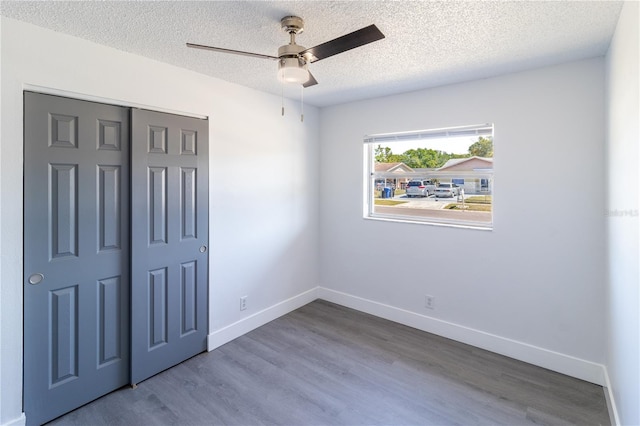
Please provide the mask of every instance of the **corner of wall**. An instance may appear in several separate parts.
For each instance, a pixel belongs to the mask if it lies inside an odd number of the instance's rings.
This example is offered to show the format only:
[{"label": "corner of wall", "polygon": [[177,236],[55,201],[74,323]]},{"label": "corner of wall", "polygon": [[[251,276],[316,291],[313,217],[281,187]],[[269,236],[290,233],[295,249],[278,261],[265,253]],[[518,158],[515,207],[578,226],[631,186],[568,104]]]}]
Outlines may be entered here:
[{"label": "corner of wall", "polygon": [[213,331],[208,335],[207,350],[211,351],[257,328],[313,301],[318,298],[318,287],[311,289],[260,311],[241,320],[220,329]]},{"label": "corner of wall", "polygon": [[6,423],[1,424],[0,426],[25,426],[26,422],[26,418],[25,413],[22,413],[21,416]]},{"label": "corner of wall", "polygon": [[607,367],[604,365],[604,375],[605,383],[603,387],[604,389],[604,393],[607,405],[608,412],[613,425],[618,426],[621,424],[620,421],[616,404],[609,376]]}]

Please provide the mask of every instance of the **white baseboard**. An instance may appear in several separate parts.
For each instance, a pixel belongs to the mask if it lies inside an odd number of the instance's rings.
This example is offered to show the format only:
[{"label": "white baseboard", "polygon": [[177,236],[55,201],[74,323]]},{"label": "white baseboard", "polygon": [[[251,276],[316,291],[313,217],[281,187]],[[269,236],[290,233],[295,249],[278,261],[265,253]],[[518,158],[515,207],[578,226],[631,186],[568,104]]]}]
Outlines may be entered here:
[{"label": "white baseboard", "polygon": [[322,287],[316,287],[263,310],[241,320],[208,334],[208,350],[212,350],[294,310],[319,298],[415,328],[506,356],[605,387],[612,404],[613,413],[617,422],[617,415],[606,370],[603,365],[539,347],[453,323],[430,317],[360,297]]},{"label": "white baseboard", "polygon": [[605,397],[610,418],[612,422],[612,425],[617,426],[621,425],[614,396],[613,394],[613,390],[607,368],[605,366],[604,370],[605,382],[604,389]]},{"label": "white baseboard", "polygon": [[600,385],[605,387],[605,369],[603,365],[556,352],[528,344],[481,331],[377,302],[326,288],[320,287],[318,291],[318,298],[322,299],[399,323],[424,331],[477,347],[583,380]]},{"label": "white baseboard", "polygon": [[6,423],[4,423],[0,426],[25,426],[26,422],[26,418],[25,413],[22,413],[21,416]]},{"label": "white baseboard", "polygon": [[218,330],[214,331],[208,335],[207,344],[209,352],[210,351],[243,335],[294,310],[299,308],[317,299],[318,297],[318,287],[316,287],[279,303],[249,316],[243,319]]}]

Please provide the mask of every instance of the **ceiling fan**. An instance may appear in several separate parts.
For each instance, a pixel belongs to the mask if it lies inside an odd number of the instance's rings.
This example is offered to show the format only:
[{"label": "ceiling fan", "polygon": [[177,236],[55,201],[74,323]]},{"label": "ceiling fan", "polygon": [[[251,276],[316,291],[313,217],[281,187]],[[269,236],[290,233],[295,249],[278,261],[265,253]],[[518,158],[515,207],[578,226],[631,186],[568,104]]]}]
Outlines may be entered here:
[{"label": "ceiling fan", "polygon": [[316,85],[317,81],[308,70],[308,64],[312,63],[379,40],[385,37],[375,25],[368,26],[311,48],[306,48],[296,43],[295,39],[296,35],[302,33],[304,29],[304,20],[296,16],[287,16],[281,19],[281,28],[290,35],[290,43],[282,46],[278,49],[278,56],[273,56],[236,50],[190,43],[186,43],[187,47],[241,55],[258,58],[278,61],[278,78],[284,82],[301,84],[305,87]]}]

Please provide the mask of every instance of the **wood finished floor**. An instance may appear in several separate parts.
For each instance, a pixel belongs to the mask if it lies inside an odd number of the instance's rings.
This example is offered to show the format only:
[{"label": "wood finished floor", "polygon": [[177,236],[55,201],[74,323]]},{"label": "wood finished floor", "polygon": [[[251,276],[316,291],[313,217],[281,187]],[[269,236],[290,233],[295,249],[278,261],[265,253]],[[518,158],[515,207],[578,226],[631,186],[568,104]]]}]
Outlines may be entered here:
[{"label": "wood finished floor", "polygon": [[570,424],[587,425],[610,424],[602,387],[323,301],[315,301],[208,353],[201,354],[139,384],[137,389],[123,388],[53,421],[51,425],[404,425],[518,425],[537,424],[560,425]]}]

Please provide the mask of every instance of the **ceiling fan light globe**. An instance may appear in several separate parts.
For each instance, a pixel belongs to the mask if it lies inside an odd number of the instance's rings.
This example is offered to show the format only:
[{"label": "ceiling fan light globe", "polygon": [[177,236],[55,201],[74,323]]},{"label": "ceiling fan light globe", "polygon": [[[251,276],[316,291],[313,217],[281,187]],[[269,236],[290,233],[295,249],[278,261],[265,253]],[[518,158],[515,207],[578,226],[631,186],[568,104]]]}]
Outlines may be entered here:
[{"label": "ceiling fan light globe", "polygon": [[280,60],[278,72],[278,79],[283,82],[286,83],[303,84],[309,80],[309,72],[306,65],[300,65],[298,58],[285,58]]}]

